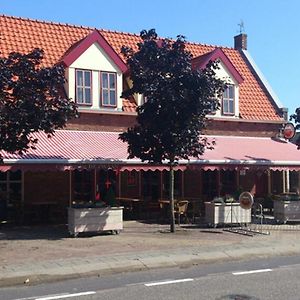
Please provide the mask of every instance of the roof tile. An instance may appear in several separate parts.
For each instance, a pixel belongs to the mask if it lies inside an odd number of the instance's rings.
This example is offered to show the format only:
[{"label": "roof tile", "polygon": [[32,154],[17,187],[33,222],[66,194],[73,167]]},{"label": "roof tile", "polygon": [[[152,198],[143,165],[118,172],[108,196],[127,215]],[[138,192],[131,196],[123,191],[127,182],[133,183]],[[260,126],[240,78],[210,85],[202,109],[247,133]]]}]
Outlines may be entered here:
[{"label": "roof tile", "polygon": [[[61,59],[72,46],[92,32],[94,28],[34,20],[20,18],[0,15],[0,51],[3,56],[7,56],[11,52],[17,52],[26,53],[37,47],[41,48],[45,51],[44,66],[52,65],[60,61]],[[255,120],[282,120],[267,93],[262,85],[245,61],[240,52],[232,48],[224,47],[220,47],[228,57],[237,70],[245,80],[240,85],[240,115],[242,119]],[[98,29],[103,36],[119,55],[122,45],[128,45],[137,51],[137,44],[140,40],[139,36],[134,34]],[[217,46],[193,43],[187,43],[186,48],[196,57],[212,51]],[[123,111],[135,111],[137,105],[133,102],[128,100],[123,100]]]}]

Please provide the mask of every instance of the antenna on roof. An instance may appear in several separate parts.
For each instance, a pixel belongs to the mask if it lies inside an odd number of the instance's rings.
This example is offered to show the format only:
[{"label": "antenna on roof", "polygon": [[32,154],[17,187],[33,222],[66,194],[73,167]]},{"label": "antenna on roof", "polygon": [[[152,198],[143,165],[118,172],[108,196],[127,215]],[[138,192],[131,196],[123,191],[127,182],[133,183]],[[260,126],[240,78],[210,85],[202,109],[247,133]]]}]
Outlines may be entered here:
[{"label": "antenna on roof", "polygon": [[245,32],[244,25],[244,23],[242,19],[241,20],[239,24],[238,23],[239,29],[239,33],[241,34]]}]

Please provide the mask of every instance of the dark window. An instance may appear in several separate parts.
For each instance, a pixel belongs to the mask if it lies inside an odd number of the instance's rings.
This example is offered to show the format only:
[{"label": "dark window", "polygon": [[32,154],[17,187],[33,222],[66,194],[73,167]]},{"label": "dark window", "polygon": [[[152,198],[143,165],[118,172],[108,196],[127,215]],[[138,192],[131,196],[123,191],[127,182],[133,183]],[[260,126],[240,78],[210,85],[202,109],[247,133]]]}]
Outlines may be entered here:
[{"label": "dark window", "polygon": [[78,171],[80,170],[75,170],[74,173],[74,201],[77,202],[84,202],[93,201],[93,186],[92,184],[93,172],[86,170]]}]

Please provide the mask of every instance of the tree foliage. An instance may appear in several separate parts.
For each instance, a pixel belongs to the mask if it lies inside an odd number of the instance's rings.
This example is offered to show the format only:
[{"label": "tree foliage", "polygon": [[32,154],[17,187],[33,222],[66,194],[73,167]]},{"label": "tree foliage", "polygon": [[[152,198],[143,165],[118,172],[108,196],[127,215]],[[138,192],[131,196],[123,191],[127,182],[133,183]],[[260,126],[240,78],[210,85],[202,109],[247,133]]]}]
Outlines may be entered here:
[{"label": "tree foliage", "polygon": [[165,160],[172,164],[181,159],[187,159],[191,157],[198,157],[204,152],[205,148],[211,146],[205,138],[199,138],[207,123],[206,115],[219,108],[219,102],[215,97],[220,96],[224,87],[223,82],[215,77],[216,63],[211,63],[203,70],[196,70],[192,68],[192,54],[185,49],[185,40],[183,36],[178,36],[176,40],[164,39],[159,39],[154,29],[147,31],[142,31],[140,35],[142,40],[138,45],[138,51],[134,52],[131,48],[122,47],[122,52],[125,56],[129,67],[132,86],[121,95],[126,98],[130,97],[137,93],[143,94],[146,100],[144,104],[137,108],[137,123],[119,136],[121,140],[128,142],[128,148],[129,158],[137,157],[144,161],[159,163]]},{"label": "tree foliage", "polygon": [[63,128],[69,119],[78,115],[75,103],[66,97],[63,89],[63,85],[65,81],[64,70],[63,66],[42,67],[43,51],[39,49],[35,49],[28,54],[12,53],[6,58],[0,58],[0,149],[10,152],[22,152],[33,146],[38,142],[31,135],[32,132],[43,131],[50,136],[53,135],[55,129]]},{"label": "tree foliage", "polygon": [[300,127],[300,107],[298,107],[297,109],[296,107],[295,113],[290,116],[290,121],[294,121],[296,125],[295,127],[297,131]]}]

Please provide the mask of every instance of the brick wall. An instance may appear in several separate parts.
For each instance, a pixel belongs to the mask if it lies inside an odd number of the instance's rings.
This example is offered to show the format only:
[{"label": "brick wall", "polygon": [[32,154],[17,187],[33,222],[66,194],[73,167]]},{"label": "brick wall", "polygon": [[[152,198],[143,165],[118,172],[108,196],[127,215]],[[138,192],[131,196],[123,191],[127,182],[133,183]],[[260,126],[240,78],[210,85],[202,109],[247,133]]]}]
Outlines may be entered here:
[{"label": "brick wall", "polygon": [[124,131],[130,126],[134,124],[136,116],[134,115],[124,115],[106,114],[86,113],[80,113],[80,117],[78,119],[74,119],[68,122],[66,129],[73,130],[80,130],[103,131],[118,131],[116,132]]},{"label": "brick wall", "polygon": [[[80,113],[80,118],[69,121],[66,129],[73,130],[82,130],[105,131],[124,131],[130,126],[134,125],[136,116],[127,114],[108,114],[86,113]],[[271,137],[278,133],[281,126],[280,124],[248,122],[226,121],[214,120],[209,122],[208,126],[204,133],[211,135],[226,135],[249,136]]]},{"label": "brick wall", "polygon": [[281,127],[281,124],[264,123],[246,122],[242,122],[218,121],[209,122],[207,129],[205,130],[205,134],[216,135],[227,135],[246,136],[269,137],[274,137],[279,131]]}]

